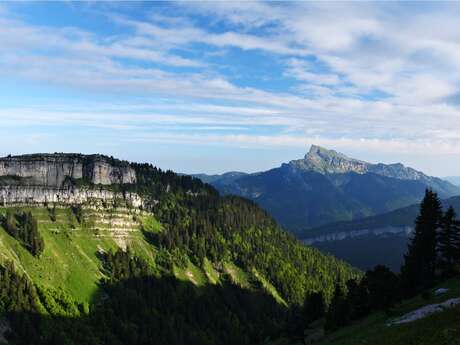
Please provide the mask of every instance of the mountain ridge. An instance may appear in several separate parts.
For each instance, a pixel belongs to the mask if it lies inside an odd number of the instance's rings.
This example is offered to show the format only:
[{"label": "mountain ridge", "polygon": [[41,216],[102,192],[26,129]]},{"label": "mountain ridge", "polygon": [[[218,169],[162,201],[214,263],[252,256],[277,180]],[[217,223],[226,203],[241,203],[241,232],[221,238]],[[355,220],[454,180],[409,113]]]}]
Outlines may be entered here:
[{"label": "mountain ridge", "polygon": [[[407,249],[407,245],[414,228],[415,220],[419,212],[419,204],[414,204],[390,212],[356,220],[333,223],[303,231],[299,237],[304,243],[330,253],[364,270],[368,269],[378,264],[385,264],[395,271],[399,270],[403,260],[403,256]],[[441,200],[444,210],[451,206],[460,213],[460,196]]]},{"label": "mountain ridge", "polygon": [[239,195],[253,200],[274,216],[281,224],[294,233],[300,232],[307,228],[323,225],[333,222],[351,220],[379,214],[416,203],[422,198],[426,188],[433,188],[444,198],[460,194],[460,188],[438,178],[429,176],[399,163],[387,165],[382,163],[374,164],[351,158],[335,151],[313,145],[304,158],[284,163],[279,167],[262,172],[221,179],[215,177],[209,182],[222,193]]}]

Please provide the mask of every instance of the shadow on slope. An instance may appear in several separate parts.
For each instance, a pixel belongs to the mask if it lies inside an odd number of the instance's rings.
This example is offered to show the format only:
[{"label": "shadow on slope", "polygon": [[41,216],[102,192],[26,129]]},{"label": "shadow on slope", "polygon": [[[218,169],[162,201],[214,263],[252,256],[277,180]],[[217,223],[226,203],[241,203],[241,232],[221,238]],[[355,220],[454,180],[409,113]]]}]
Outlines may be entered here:
[{"label": "shadow on slope", "polygon": [[80,316],[65,316],[57,317],[45,316],[36,312],[17,312],[6,315],[12,328],[6,336],[10,344],[108,344],[112,345],[123,344],[179,344],[183,345],[204,344],[262,344],[267,337],[276,335],[287,320],[287,309],[276,303],[272,297],[261,291],[245,290],[229,283],[218,285],[208,285],[199,289],[190,283],[179,281],[172,277],[158,278],[150,276],[124,280],[113,284],[109,283],[101,284],[96,299],[88,309],[80,308]]}]

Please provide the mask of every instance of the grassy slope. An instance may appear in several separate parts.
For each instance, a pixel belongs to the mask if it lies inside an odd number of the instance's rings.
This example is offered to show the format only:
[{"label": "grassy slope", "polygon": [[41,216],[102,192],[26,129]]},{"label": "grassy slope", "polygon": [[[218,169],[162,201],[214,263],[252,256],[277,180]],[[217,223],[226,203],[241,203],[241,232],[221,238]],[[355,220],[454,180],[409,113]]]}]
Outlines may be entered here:
[{"label": "grassy slope", "polygon": [[[17,241],[10,236],[0,226],[0,260],[13,260],[17,267],[25,272],[37,284],[52,288],[58,286],[68,292],[79,301],[88,301],[97,288],[97,281],[102,277],[101,262],[97,255],[99,251],[115,250],[118,246],[111,232],[107,229],[102,228],[96,231],[83,224],[79,225],[70,209],[56,209],[57,219],[55,223],[50,220],[47,209],[41,208],[30,208],[34,215],[39,220],[39,230],[45,241],[45,249],[39,259],[33,256]],[[152,256],[145,241],[140,232],[129,235],[131,245],[135,250],[136,254],[152,262]]]},{"label": "grassy slope", "polygon": [[[91,211],[85,211],[85,221],[79,224],[75,216],[69,208],[56,208],[56,214],[57,218],[55,222],[51,221],[48,210],[44,208],[29,208],[21,207],[14,210],[31,211],[39,223],[39,230],[45,241],[45,249],[39,258],[32,256],[18,241],[13,238],[0,226],[0,263],[6,260],[13,261],[18,269],[26,274],[39,285],[49,288],[61,288],[79,302],[90,301],[96,291],[98,282],[103,276],[102,265],[98,253],[117,249],[121,242],[125,242],[134,254],[143,258],[153,266],[156,252],[156,248],[147,242],[141,230],[153,232],[162,231],[160,223],[151,215],[131,215],[128,210],[124,216],[137,225],[128,232],[127,239],[120,240],[120,234],[115,230],[110,230],[110,226],[97,221],[98,217],[110,222],[117,210]],[[246,272],[232,263],[224,263],[221,272],[206,259],[202,267],[198,267],[189,262],[186,267],[180,267],[174,266],[173,271],[178,279],[190,281],[199,287],[208,284],[218,284],[222,273],[227,273],[238,284],[247,288],[251,288],[251,280],[254,276],[254,272]],[[266,290],[280,303],[284,303],[275,288],[263,277],[258,275],[257,280],[261,281]],[[6,208],[0,208],[0,213],[6,213]]]},{"label": "grassy slope", "polygon": [[322,345],[422,345],[449,345],[460,344],[460,307],[453,308],[410,323],[400,325],[386,326],[386,322],[391,319],[396,318],[425,305],[430,304],[438,303],[454,297],[460,297],[460,278],[456,278],[439,285],[439,287],[444,287],[449,288],[449,292],[440,296],[434,297],[428,301],[423,299],[419,296],[405,302],[396,309],[391,317],[389,317],[383,313],[376,313],[363,320],[343,329],[326,336],[322,341],[317,344]]}]

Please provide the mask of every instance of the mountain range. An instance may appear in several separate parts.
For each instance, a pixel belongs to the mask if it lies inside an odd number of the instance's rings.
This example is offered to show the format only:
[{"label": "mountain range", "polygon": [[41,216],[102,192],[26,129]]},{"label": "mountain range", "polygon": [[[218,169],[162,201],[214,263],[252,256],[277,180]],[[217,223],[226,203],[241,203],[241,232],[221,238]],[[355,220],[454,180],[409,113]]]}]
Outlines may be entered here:
[{"label": "mountain range", "polygon": [[312,145],[309,151],[304,158],[291,161],[271,170],[249,174],[234,172],[221,175],[193,175],[213,185],[223,194],[232,194],[251,199],[265,209],[282,225],[295,234],[300,234],[306,229],[340,221],[354,220],[383,213],[416,203],[420,201],[426,188],[434,189],[443,199],[460,194],[460,187],[436,177],[432,177],[399,163],[393,164],[374,164],[351,158],[335,151]]}]

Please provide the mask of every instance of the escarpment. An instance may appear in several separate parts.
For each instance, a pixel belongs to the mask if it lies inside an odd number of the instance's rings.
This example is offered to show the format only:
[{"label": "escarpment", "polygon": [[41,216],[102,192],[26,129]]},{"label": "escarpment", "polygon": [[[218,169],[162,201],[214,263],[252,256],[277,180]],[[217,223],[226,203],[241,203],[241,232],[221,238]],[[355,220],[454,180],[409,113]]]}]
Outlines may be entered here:
[{"label": "escarpment", "polygon": [[34,155],[10,156],[0,159],[0,204],[5,205],[32,204],[87,204],[99,200],[113,204],[120,201],[132,207],[141,208],[145,206],[144,200],[136,193],[111,191],[109,186],[132,184],[136,184],[136,173],[129,163],[100,155],[62,154],[32,154]]},{"label": "escarpment", "polygon": [[136,175],[134,169],[131,168],[128,162],[121,161],[100,155],[62,154],[32,154],[34,155],[11,156],[0,158],[0,176],[6,177],[8,176],[21,178],[23,184],[55,187],[59,188],[65,183],[67,179],[84,180],[94,184],[108,185],[113,184],[131,184],[136,182]]},{"label": "escarpment", "polygon": [[125,193],[109,191],[101,188],[95,189],[81,189],[77,187],[71,186],[61,188],[41,186],[34,186],[9,185],[5,186],[0,186],[0,205],[32,205],[37,204],[41,205],[50,204],[62,204],[66,205],[83,204],[93,204],[98,200],[104,201],[107,204],[114,205],[120,202],[136,208],[141,208],[145,207],[145,202],[140,196],[134,193]]}]

